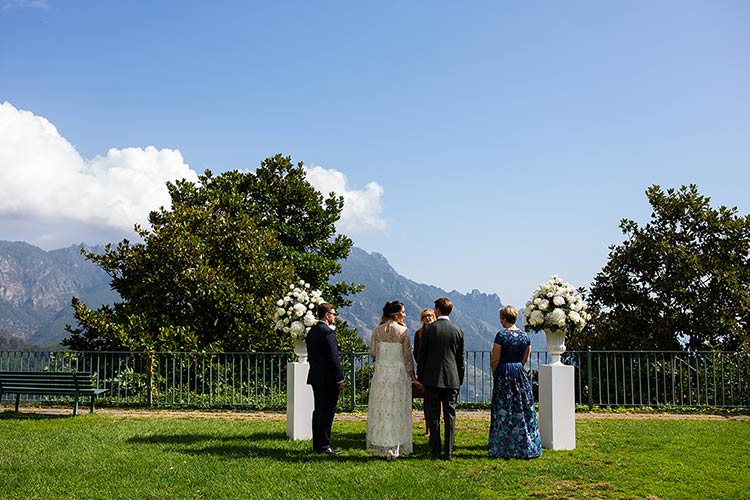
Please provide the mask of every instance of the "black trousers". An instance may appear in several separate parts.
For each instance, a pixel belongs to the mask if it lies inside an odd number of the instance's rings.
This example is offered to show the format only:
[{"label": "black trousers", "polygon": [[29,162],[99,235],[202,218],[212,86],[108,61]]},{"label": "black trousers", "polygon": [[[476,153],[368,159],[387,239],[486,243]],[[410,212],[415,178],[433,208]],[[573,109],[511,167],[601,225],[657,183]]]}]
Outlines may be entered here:
[{"label": "black trousers", "polygon": [[339,395],[339,387],[337,383],[333,385],[313,385],[314,407],[312,418],[313,449],[316,451],[321,451],[330,446],[331,430]]},{"label": "black trousers", "polygon": [[[456,407],[458,389],[448,388],[426,387],[427,403],[430,433],[429,440],[433,457],[439,457],[443,447],[445,456],[452,456],[455,433]],[[441,444],[440,421],[441,407],[445,426],[444,447]]]}]

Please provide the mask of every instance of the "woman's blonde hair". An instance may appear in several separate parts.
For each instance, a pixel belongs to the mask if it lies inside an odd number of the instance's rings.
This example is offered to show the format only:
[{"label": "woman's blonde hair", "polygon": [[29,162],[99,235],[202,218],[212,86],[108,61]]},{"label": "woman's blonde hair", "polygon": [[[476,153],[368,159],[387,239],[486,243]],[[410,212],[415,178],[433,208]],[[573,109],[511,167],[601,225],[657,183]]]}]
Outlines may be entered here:
[{"label": "woman's blonde hair", "polygon": [[507,305],[499,309],[499,317],[501,321],[505,320],[506,323],[515,324],[518,317],[518,312],[513,306]]},{"label": "woman's blonde hair", "polygon": [[420,313],[420,321],[424,322],[425,317],[429,314],[435,317],[435,313],[433,309],[425,308],[427,309],[423,309]]}]

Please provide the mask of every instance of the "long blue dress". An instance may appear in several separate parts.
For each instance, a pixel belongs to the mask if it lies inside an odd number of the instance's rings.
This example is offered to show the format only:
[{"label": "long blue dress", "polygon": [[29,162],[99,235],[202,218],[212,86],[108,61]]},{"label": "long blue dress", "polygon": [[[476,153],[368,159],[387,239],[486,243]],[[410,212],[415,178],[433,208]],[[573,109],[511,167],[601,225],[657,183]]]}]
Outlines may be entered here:
[{"label": "long blue dress", "polygon": [[497,333],[494,342],[502,347],[499,363],[493,375],[493,392],[488,449],[489,456],[497,458],[535,458],[541,455],[542,450],[531,385],[522,363],[523,355],[530,342],[528,335],[521,330],[510,330],[504,328]]}]

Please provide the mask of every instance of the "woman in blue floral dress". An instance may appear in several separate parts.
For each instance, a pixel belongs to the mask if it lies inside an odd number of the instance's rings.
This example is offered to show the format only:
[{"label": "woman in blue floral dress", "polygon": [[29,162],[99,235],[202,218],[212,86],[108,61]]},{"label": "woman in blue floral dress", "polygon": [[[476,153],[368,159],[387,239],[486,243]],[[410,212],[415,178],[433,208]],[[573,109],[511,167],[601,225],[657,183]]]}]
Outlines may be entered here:
[{"label": "woman in blue floral dress", "polygon": [[511,306],[506,306],[499,310],[500,320],[503,327],[496,335],[491,356],[491,365],[493,372],[493,391],[488,449],[489,456],[496,458],[535,458],[541,455],[542,450],[531,385],[523,366],[528,360],[531,349],[528,334],[514,326],[519,313]]}]

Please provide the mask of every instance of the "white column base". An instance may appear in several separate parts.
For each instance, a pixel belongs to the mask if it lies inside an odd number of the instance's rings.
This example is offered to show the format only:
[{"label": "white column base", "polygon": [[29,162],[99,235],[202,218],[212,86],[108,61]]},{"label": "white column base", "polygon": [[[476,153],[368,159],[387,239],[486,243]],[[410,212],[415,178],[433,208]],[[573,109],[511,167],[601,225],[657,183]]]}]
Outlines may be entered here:
[{"label": "white column base", "polygon": [[312,414],[314,407],[314,403],[312,387],[306,383],[308,373],[310,367],[308,362],[289,362],[287,365],[287,435],[290,439],[297,440],[303,440],[312,439]]},{"label": "white column base", "polygon": [[547,449],[560,450],[571,450],[576,448],[574,375],[574,367],[565,365],[540,365],[539,370],[539,425],[542,447]]}]

